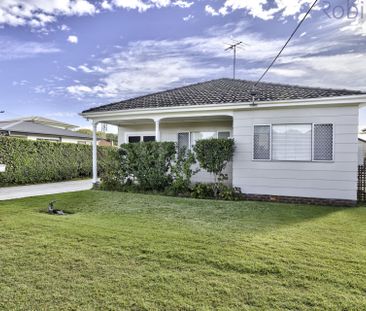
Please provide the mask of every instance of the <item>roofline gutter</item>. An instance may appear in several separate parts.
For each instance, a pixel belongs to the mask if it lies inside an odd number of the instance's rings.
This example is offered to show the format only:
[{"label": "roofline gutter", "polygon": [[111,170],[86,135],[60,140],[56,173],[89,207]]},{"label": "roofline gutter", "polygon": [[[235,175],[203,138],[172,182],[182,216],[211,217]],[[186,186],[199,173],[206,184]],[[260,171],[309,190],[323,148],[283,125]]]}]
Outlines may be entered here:
[{"label": "roofline gutter", "polygon": [[197,105],[183,106],[167,107],[149,108],[137,109],[119,110],[95,112],[85,112],[78,114],[81,116],[88,119],[95,119],[112,117],[114,119],[120,116],[137,116],[146,115],[146,113],[153,114],[169,113],[192,112],[223,111],[249,110],[258,109],[267,109],[291,107],[296,108],[312,106],[347,105],[353,105],[366,106],[366,94],[360,95],[342,96],[322,98],[303,99],[275,101],[261,102],[256,102],[254,106],[252,102],[227,103],[223,104]]}]

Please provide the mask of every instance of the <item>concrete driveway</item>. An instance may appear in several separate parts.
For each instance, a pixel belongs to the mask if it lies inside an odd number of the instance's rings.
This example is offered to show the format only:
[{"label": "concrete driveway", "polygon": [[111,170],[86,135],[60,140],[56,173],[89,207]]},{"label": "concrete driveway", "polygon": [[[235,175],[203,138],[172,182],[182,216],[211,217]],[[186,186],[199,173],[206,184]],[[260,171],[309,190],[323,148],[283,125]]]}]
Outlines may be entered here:
[{"label": "concrete driveway", "polygon": [[6,200],[20,198],[53,194],[79,191],[88,190],[92,188],[92,181],[90,178],[89,180],[71,181],[55,183],[43,184],[24,186],[6,187],[0,188],[0,200]]}]

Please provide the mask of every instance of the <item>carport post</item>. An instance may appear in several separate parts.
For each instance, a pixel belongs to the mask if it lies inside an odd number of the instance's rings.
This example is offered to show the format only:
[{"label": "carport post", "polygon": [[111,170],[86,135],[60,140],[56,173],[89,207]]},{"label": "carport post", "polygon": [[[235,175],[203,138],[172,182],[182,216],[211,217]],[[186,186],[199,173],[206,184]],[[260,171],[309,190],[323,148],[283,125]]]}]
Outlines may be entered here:
[{"label": "carport post", "polygon": [[93,136],[92,155],[92,162],[93,180],[93,184],[96,185],[98,184],[98,180],[97,161],[97,128],[98,122],[94,121],[93,122]]}]

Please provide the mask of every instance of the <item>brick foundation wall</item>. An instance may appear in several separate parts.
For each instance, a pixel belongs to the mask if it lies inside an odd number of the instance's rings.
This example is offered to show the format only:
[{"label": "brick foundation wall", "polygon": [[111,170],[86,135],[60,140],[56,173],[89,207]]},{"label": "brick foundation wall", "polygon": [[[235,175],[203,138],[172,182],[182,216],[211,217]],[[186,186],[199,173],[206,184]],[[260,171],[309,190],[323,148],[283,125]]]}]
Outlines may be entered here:
[{"label": "brick foundation wall", "polygon": [[312,205],[335,206],[352,207],[357,205],[357,201],[350,200],[334,199],[311,198],[307,197],[303,197],[281,196],[270,195],[248,194],[243,194],[243,200],[254,201],[277,202],[282,203],[305,204]]}]

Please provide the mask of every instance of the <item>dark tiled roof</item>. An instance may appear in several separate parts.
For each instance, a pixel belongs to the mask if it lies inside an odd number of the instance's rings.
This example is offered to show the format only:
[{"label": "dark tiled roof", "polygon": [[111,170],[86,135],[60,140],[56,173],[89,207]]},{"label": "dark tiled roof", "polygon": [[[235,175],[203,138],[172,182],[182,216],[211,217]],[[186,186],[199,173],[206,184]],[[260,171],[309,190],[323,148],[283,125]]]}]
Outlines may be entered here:
[{"label": "dark tiled roof", "polygon": [[[82,113],[137,109],[146,108],[171,107],[203,105],[245,102],[253,101],[251,93],[254,82],[252,81],[228,79],[220,79],[181,87],[165,91],[126,100],[90,109]],[[305,87],[271,83],[260,83],[256,88],[256,101],[259,102],[285,100],[289,100],[319,98],[363,94],[359,91]]]}]

